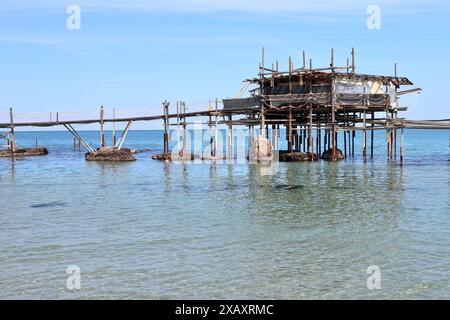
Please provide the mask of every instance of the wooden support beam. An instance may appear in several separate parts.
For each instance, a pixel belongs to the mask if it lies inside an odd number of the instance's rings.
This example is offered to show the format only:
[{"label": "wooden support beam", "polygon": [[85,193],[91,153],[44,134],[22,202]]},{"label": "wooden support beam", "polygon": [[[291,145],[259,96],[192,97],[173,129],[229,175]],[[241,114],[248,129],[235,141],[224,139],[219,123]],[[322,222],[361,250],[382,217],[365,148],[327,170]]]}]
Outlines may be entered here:
[{"label": "wooden support beam", "polygon": [[363,114],[363,159],[366,160],[366,146],[367,142],[366,131],[366,112],[364,109]]},{"label": "wooden support beam", "polygon": [[371,116],[371,144],[370,148],[372,149],[370,151],[371,157],[372,160],[374,156],[374,121],[375,113],[376,112],[372,111]]},{"label": "wooden support beam", "polygon": [[16,150],[15,133],[14,127],[13,110],[14,109],[10,108],[10,137],[11,135],[10,147],[12,154],[14,154]]},{"label": "wooden support beam", "polygon": [[356,134],[355,130],[352,130],[352,157],[354,157],[355,153],[355,138]]},{"label": "wooden support beam", "polygon": [[288,148],[289,152],[291,152],[293,151],[292,138],[292,108],[289,108],[288,125]]},{"label": "wooden support beam", "polygon": [[166,101],[163,102],[164,123],[164,155],[167,155],[169,152],[169,133],[168,129],[169,127],[168,118],[169,110],[168,112],[169,103]]},{"label": "wooden support beam", "polygon": [[[218,149],[218,145],[219,139],[218,141],[219,136],[218,131],[218,99],[216,96],[215,103],[215,113],[216,111],[215,120],[215,126],[214,143],[214,155],[216,158]],[[253,129],[253,126],[252,127]]]},{"label": "wooden support beam", "polygon": [[105,143],[104,128],[104,108],[102,105],[100,108],[100,145],[101,147],[105,147]]},{"label": "wooden support beam", "polygon": [[312,103],[310,103],[309,114],[309,149],[308,151],[311,155],[311,160],[314,160],[314,158],[312,155],[314,151],[313,140],[313,131],[312,124],[313,118],[312,107]]},{"label": "wooden support beam", "polygon": [[389,127],[390,125],[389,116],[389,112],[386,110],[386,145],[386,154],[388,162],[390,158],[390,131]]},{"label": "wooden support beam", "polygon": [[343,134],[344,150],[344,156],[346,159],[347,155],[347,141],[346,136],[347,132],[346,134],[347,130],[345,129],[344,128]]},{"label": "wooden support beam", "polygon": [[335,49],[331,48],[331,57],[330,66],[333,73],[334,71],[334,50]]},{"label": "wooden support beam", "polygon": [[304,50],[303,51],[303,69],[306,69],[306,54]]},{"label": "wooden support beam", "polygon": [[[397,127],[395,127],[395,129],[393,131],[393,155],[396,160],[397,158]],[[397,119],[397,112],[394,112],[394,118]]]},{"label": "wooden support beam", "polygon": [[332,161],[336,161],[337,160],[336,131],[336,123],[335,114],[336,110],[335,87],[335,80],[333,77],[331,88],[331,98],[332,108],[331,112],[332,132],[332,155],[331,159]]},{"label": "wooden support beam", "polygon": [[271,127],[271,131],[272,135],[271,134],[272,142],[272,148],[275,149],[276,149],[276,141],[277,137],[276,126],[274,123]]},{"label": "wooden support beam", "polygon": [[400,154],[400,160],[401,164],[403,163],[404,155],[404,127],[403,122],[402,120],[401,133],[401,137]]}]

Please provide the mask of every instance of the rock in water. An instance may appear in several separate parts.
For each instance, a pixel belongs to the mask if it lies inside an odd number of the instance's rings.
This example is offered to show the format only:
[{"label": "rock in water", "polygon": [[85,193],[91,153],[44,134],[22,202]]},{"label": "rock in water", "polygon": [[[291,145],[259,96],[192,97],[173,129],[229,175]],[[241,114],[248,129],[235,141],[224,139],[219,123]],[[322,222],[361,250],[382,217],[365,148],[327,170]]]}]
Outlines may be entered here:
[{"label": "rock in water", "polygon": [[132,161],[136,160],[132,153],[130,149],[124,148],[120,149],[109,147],[100,147],[94,153],[89,152],[85,154],[85,159],[88,161]]},{"label": "rock in water", "polygon": [[279,161],[284,162],[294,162],[305,161],[318,160],[318,157],[316,153],[302,152],[280,152],[279,159]]},{"label": "rock in water", "polygon": [[[331,148],[329,149],[324,151],[322,155],[322,159],[327,160],[331,160],[332,154],[332,150]],[[343,152],[339,149],[336,149],[336,160],[343,160],[344,158]]]},{"label": "rock in water", "polygon": [[[14,156],[19,157],[32,156],[36,156],[47,155],[48,153],[48,149],[44,147],[36,147],[34,148],[17,148],[14,153]],[[0,157],[10,157],[13,155],[11,150],[9,149],[5,149],[7,150],[0,150]]]}]

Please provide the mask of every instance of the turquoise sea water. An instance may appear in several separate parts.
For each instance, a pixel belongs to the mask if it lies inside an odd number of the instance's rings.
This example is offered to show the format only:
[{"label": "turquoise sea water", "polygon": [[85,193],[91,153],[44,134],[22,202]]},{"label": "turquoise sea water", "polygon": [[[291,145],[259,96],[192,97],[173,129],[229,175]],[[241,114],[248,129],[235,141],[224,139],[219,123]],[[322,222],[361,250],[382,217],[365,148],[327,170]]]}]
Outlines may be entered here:
[{"label": "turquoise sea water", "polygon": [[[0,159],[0,298],[61,299],[125,298],[170,299],[222,298],[227,299],[266,298],[306,299],[375,298],[450,298],[450,191],[449,132],[445,130],[406,130],[405,162],[401,167],[398,161],[386,162],[383,132],[376,132],[375,159],[363,162],[360,143],[356,147],[357,157],[340,162],[280,163],[277,171],[269,176],[261,165],[242,163],[168,163],[152,160],[151,155],[162,150],[162,131],[130,131],[126,146],[151,151],[137,154],[138,161],[129,163],[105,163],[85,162],[82,151],[73,151],[73,139],[67,132],[18,132],[16,141],[22,146],[33,146],[36,140],[49,148],[49,155],[18,160]],[[77,264],[81,271],[81,290],[69,290],[66,286],[66,267]],[[377,265],[381,272],[381,289],[368,290],[366,268]],[[90,142],[98,142],[98,132],[83,132]]]}]

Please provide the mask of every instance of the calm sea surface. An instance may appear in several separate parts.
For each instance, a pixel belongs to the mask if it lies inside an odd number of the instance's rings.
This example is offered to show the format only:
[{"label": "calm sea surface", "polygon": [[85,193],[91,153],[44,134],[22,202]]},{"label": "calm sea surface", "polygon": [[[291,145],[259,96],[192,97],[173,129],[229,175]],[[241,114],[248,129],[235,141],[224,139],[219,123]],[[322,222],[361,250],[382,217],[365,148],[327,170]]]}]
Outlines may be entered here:
[{"label": "calm sea surface", "polygon": [[[94,163],[84,161],[84,151],[73,151],[73,139],[67,132],[19,132],[16,139],[21,146],[33,146],[36,140],[49,148],[49,155],[16,160],[13,166],[10,159],[0,159],[0,298],[63,299],[122,298],[126,299],[267,298],[293,299],[370,298],[450,298],[450,191],[449,132],[445,130],[406,130],[405,165],[386,161],[383,132],[376,132],[375,160],[362,161],[360,144],[356,145],[357,157],[337,163],[323,161],[311,163],[280,163],[277,171],[270,175],[259,165],[244,163],[227,164],[207,162],[200,164],[165,163],[152,160],[151,155],[162,150],[162,131],[131,131],[127,139],[127,146],[151,151],[137,154],[138,160],[131,163]],[[81,290],[69,290],[66,286],[66,267],[76,264],[81,270]],[[381,289],[368,290],[367,285],[367,267],[377,265],[381,272]],[[83,132],[88,141],[98,143],[98,132]]]}]

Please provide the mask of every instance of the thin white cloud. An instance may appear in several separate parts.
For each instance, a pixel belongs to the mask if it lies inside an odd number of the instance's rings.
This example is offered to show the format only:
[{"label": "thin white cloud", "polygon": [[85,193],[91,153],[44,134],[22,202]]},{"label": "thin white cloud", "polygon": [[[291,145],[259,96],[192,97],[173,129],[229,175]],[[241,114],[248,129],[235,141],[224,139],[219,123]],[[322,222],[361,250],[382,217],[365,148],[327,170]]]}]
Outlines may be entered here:
[{"label": "thin white cloud", "polygon": [[64,0],[2,0],[2,5],[0,10],[26,10],[26,8],[43,9],[49,9],[64,8],[71,4],[79,5],[83,10],[113,10],[147,12],[150,11],[173,11],[203,13],[222,11],[236,11],[270,13],[316,12],[321,11],[348,12],[359,11],[369,5],[373,4],[386,7],[402,6],[406,9],[411,6],[422,6],[427,7],[438,4],[446,4],[447,0],[338,0],[279,0],[275,1],[271,0],[162,0]]},{"label": "thin white cloud", "polygon": [[0,43],[18,43],[23,44],[44,45],[59,45],[63,44],[63,41],[58,39],[54,39],[49,37],[48,38],[32,36],[32,35],[19,36],[15,35],[16,36],[10,36],[0,35]]}]

